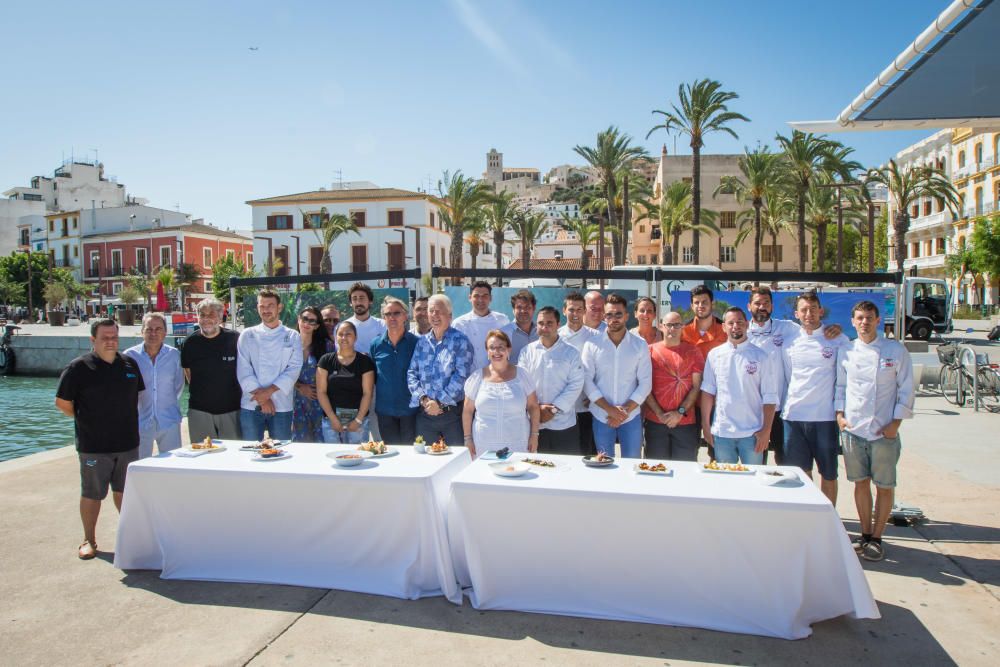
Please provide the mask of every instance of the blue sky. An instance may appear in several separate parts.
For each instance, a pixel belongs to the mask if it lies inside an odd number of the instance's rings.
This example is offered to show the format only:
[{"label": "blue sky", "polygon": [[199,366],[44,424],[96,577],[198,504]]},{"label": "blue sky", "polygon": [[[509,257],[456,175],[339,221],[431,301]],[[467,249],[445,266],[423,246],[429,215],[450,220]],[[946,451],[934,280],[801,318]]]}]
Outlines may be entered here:
[{"label": "blue sky", "polygon": [[[944,0],[837,1],[598,2],[431,0],[420,2],[255,2],[85,3],[56,1],[41,3],[19,2],[5,7],[0,56],[6,78],[0,113],[0,189],[27,184],[31,175],[48,174],[72,153],[92,159],[96,148],[109,173],[156,206],[179,209],[222,226],[247,229],[251,220],[247,199],[312,190],[341,178],[410,189],[435,185],[444,169],[480,175],[491,146],[503,152],[506,166],[548,167],[578,160],[571,147],[593,144],[596,133],[614,123],[654,154],[674,140],[661,131],[644,138],[656,121],[650,111],[675,102],[678,84],[710,76],[741,96],[730,106],[752,120],[735,126],[740,138],[709,136],[704,153],[736,152],[790,131],[785,121],[832,119],[949,4]],[[878,164],[929,132],[837,134],[864,164]],[[680,139],[677,153],[691,152]]]}]

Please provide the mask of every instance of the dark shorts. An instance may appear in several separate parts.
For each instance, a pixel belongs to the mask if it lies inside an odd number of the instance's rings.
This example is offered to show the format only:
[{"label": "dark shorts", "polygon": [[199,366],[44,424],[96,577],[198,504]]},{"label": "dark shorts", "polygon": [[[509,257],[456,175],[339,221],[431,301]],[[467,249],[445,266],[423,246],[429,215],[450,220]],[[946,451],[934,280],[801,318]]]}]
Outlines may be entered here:
[{"label": "dark shorts", "polygon": [[113,492],[120,493],[124,491],[128,464],[139,459],[139,447],[127,451],[115,453],[79,453],[81,481],[81,497],[101,501],[107,496],[109,485]]},{"label": "dark shorts", "polygon": [[805,422],[784,420],[784,442],[783,465],[798,466],[807,473],[811,473],[814,461],[823,479],[830,481],[838,479],[839,432],[835,421],[823,422]]}]

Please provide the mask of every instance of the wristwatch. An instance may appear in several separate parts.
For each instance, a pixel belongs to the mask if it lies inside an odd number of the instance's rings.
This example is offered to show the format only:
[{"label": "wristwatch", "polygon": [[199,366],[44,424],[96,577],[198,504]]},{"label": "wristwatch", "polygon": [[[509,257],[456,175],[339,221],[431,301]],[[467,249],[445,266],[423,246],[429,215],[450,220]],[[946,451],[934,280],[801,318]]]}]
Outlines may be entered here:
[{"label": "wristwatch", "polygon": [[683,416],[686,414],[687,410],[683,406],[679,406],[677,410],[678,413]]},{"label": "wristwatch", "polygon": [[561,411],[558,407],[553,405],[551,409],[553,415],[557,415],[561,413]]}]

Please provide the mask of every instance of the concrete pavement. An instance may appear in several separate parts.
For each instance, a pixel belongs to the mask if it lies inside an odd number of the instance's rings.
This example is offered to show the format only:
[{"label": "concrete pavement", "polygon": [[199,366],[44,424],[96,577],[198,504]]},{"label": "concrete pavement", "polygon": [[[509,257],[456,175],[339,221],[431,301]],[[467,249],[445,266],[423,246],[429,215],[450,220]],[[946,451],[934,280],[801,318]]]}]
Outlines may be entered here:
[{"label": "concrete pavement", "polygon": [[[278,586],[160,580],[156,571],[117,571],[111,564],[117,516],[109,499],[97,530],[101,557],[84,563],[74,555],[81,533],[77,514],[78,482],[76,455],[68,448],[0,464],[0,494],[5,510],[0,521],[0,644],[4,663],[22,665],[101,664],[281,665],[294,664],[373,664],[488,665],[535,662],[582,665],[683,664],[823,664],[992,665],[1000,663],[1000,477],[994,472],[1000,415],[955,408],[936,396],[922,395],[917,398],[917,417],[904,425],[898,499],[924,509],[929,521],[914,528],[889,527],[885,562],[863,564],[883,617],[875,622],[838,618],[815,625],[812,637],[796,642],[694,629],[509,612],[482,612],[448,603],[441,598],[410,601],[337,591]],[[843,479],[837,508],[850,531],[856,527],[851,486]]]}]

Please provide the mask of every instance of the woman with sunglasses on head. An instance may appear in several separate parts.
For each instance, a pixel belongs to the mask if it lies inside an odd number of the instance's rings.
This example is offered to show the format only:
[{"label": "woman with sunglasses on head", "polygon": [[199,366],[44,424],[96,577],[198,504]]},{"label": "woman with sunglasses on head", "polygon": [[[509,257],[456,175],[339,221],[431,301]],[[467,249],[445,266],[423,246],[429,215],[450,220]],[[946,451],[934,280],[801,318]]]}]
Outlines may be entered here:
[{"label": "woman with sunglasses on head", "polygon": [[336,333],[337,351],[328,353],[319,360],[316,373],[317,395],[326,418],[322,424],[324,443],[359,444],[367,441],[369,434],[369,412],[372,402],[375,380],[375,364],[369,356],[355,351],[358,331],[349,319],[340,323]]},{"label": "woman with sunglasses on head", "polygon": [[323,442],[322,424],[324,413],[317,397],[316,376],[317,365],[320,358],[334,347],[323,324],[320,312],[316,307],[309,306],[302,309],[298,317],[297,323],[302,343],[303,364],[295,388],[293,415],[293,439],[298,442]]}]

